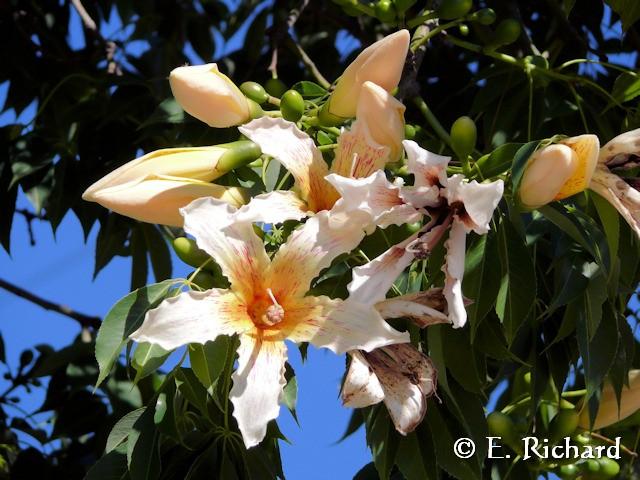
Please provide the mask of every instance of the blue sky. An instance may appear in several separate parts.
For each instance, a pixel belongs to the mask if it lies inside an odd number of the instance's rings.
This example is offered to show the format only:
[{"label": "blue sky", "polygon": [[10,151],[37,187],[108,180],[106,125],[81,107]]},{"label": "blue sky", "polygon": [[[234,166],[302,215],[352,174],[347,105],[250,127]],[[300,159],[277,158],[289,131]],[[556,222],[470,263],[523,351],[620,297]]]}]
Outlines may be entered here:
[{"label": "blue sky", "polygon": [[[79,223],[72,214],[65,217],[54,238],[49,223],[34,221],[33,226],[36,245],[31,247],[25,221],[20,215],[16,215],[11,239],[12,256],[0,249],[0,276],[41,296],[85,313],[103,317],[115,301],[128,292],[131,260],[117,257],[92,281],[97,228],[93,230],[85,244]],[[339,387],[345,364],[344,357],[310,348],[308,362],[302,364],[296,348],[290,348],[290,360],[298,376],[299,389],[298,406],[299,428],[285,408],[281,412],[280,427],[293,444],[282,444],[285,474],[291,479],[351,478],[370,458],[362,429],[341,443],[336,444],[346,427],[351,411],[342,407],[338,397]],[[16,366],[20,352],[39,343],[46,343],[58,348],[68,345],[79,332],[77,324],[71,319],[42,309],[0,289],[0,314],[9,364]],[[127,37],[127,33],[115,15],[102,28],[107,38]],[[72,45],[81,49],[84,42],[79,17],[73,12],[70,20]],[[339,39],[340,54],[345,55],[359,44],[351,37],[342,33]],[[24,397],[27,410],[36,408],[44,397],[44,390],[37,391]],[[148,46],[145,41],[133,42],[127,48],[128,53],[139,54]],[[174,257],[174,277],[184,276],[190,270]],[[0,125],[16,121],[16,113],[11,111],[0,114]],[[36,105],[32,105],[19,116],[23,120],[33,116]],[[234,49],[235,42],[231,42],[216,53],[218,57]],[[32,209],[24,195],[20,194],[18,204],[20,208]],[[0,85],[0,106],[4,104],[6,85]],[[186,52],[195,63],[201,63],[191,48]],[[608,34],[619,38],[619,23]],[[622,63],[630,62],[632,58],[610,59]],[[6,381],[0,378],[0,391],[5,387]]]}]

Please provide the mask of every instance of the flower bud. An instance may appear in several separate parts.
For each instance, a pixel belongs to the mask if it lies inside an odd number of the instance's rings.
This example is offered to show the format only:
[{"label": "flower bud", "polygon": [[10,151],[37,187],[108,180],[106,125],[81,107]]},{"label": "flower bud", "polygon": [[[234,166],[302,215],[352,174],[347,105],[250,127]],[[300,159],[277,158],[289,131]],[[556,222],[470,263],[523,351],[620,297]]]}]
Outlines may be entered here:
[{"label": "flower bud", "polygon": [[233,169],[250,162],[261,154],[260,149],[253,142],[241,141],[223,145],[205,147],[179,148],[157,150],[125,164],[91,185],[84,193],[82,198],[87,201],[94,201],[118,213],[138,220],[175,226],[181,226],[183,222],[178,210],[195,199],[204,196],[213,196],[237,206],[244,203],[241,189],[224,187],[208,183]]},{"label": "flower bud", "polygon": [[565,139],[557,144],[550,145],[535,152],[528,162],[518,192],[520,201],[524,207],[531,209],[538,208],[552,201],[564,199],[582,191],[588,187],[596,165],[599,142],[595,135],[583,135]]},{"label": "flower bud", "polygon": [[[601,429],[618,422],[630,416],[640,409],[640,370],[631,370],[629,373],[629,387],[624,386],[621,393],[619,406],[613,385],[610,383],[606,383],[603,388],[597,413],[592,429],[597,430]],[[579,426],[585,429],[590,429],[589,410],[586,406],[582,411]]]},{"label": "flower bud", "polygon": [[172,92],[176,100],[186,112],[213,127],[222,128],[242,124],[250,119],[250,109],[246,98],[235,84],[225,75],[221,73],[215,63],[202,65],[178,67],[171,72],[169,79]]},{"label": "flower bud", "polygon": [[371,45],[361,52],[353,62],[349,65],[340,78],[329,100],[329,113],[338,117],[349,118],[355,115],[362,86],[366,81],[370,81],[378,85],[388,92],[397,87],[402,73],[409,44],[410,36],[408,30],[400,30]]},{"label": "flower bud", "polygon": [[389,161],[393,162],[399,159],[403,151],[402,142],[404,138],[404,118],[405,106],[381,87],[372,82],[367,81],[363,85],[357,107],[357,122],[365,123],[372,140],[379,145],[389,147],[390,151]]}]

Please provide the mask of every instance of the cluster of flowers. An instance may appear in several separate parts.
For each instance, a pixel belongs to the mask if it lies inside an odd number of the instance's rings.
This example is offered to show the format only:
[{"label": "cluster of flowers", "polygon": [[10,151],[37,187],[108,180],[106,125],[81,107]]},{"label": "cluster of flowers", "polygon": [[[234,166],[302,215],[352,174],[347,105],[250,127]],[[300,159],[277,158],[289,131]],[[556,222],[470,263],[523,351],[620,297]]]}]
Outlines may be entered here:
[{"label": "cluster of flowers", "polygon": [[[227,288],[184,292],[148,312],[141,327],[130,336],[134,341],[149,342],[171,350],[190,343],[204,343],[222,335],[239,335],[240,342],[230,398],[246,447],[257,445],[265,436],[268,422],[276,418],[285,381],[286,341],[305,342],[340,353],[348,352],[351,360],[341,394],[346,406],[361,407],[384,402],[399,433],[411,432],[424,417],[428,397],[435,392],[437,374],[429,358],[411,344],[408,333],[394,330],[385,319],[410,318],[420,327],[447,322],[454,328],[464,327],[467,317],[461,286],[467,233],[486,234],[494,211],[503,195],[503,180],[479,183],[458,174],[447,176],[448,157],[434,154],[404,139],[404,105],[390,93],[399,83],[409,44],[409,33],[403,29],[366,48],[343,73],[320,112],[345,121],[355,117],[349,128],[340,131],[330,168],[312,139],[293,122],[267,115],[257,117],[251,102],[214,64],[176,68],[170,75],[171,88],[178,103],[190,114],[216,128],[236,126],[247,139],[225,145],[157,150],[124,165],[89,187],[83,197],[119,213],[146,222],[182,227],[219,266],[231,285]],[[570,138],[539,149],[528,162],[519,191],[521,204],[533,209],[590,187],[611,201],[640,236],[638,191],[608,170],[635,162],[640,133],[634,130],[613,140],[598,153],[598,138],[592,135]],[[353,250],[377,228],[421,222],[420,230],[364,265],[353,268],[348,297],[344,300],[308,294],[314,279],[340,255]],[[263,155],[277,159],[296,180],[293,190],[276,190],[249,198],[244,189],[213,184],[216,178]],[[416,258],[425,258],[445,237],[444,287],[390,298],[386,294],[400,275]],[[270,258],[253,224],[278,225],[290,219],[302,223]],[[406,186],[403,177],[389,178],[384,166],[402,159],[406,153],[406,168],[415,181]]]},{"label": "cluster of flowers", "polygon": [[[183,292],[148,312],[142,326],[130,336],[134,341],[155,343],[170,351],[185,344],[212,341],[219,335],[239,335],[238,363],[230,394],[235,416],[247,448],[257,444],[264,438],[268,422],[277,417],[285,379],[286,341],[305,342],[340,353],[349,352],[351,361],[341,394],[346,406],[361,407],[384,401],[398,431],[405,434],[413,430],[426,414],[426,398],[436,391],[436,372],[429,358],[411,344],[408,333],[395,330],[384,321],[389,318],[411,318],[421,327],[437,323],[449,323],[460,328],[467,320],[461,288],[467,232],[487,233],[493,211],[502,197],[503,181],[481,184],[466,181],[462,175],[446,176],[449,158],[433,154],[404,139],[404,105],[388,93],[398,85],[410,39],[405,29],[387,37],[364,50],[344,72],[324,106],[332,116],[357,119],[339,137],[330,169],[312,139],[292,122],[267,116],[251,120],[251,105],[237,87],[213,65],[176,68],[169,77],[174,96],[187,112],[215,127],[236,126],[250,140],[215,146],[158,150],[126,164],[92,185],[83,197],[141,221],[182,226],[217,263],[230,283],[230,288]],[[377,229],[424,220],[421,230],[366,264],[354,268],[347,300],[307,294],[313,280],[340,255],[356,249],[365,236]],[[211,184],[215,178],[263,154],[277,159],[296,179],[293,190],[277,190],[247,199],[241,189]],[[442,288],[386,299],[387,291],[414,258],[426,255],[447,233],[446,283]],[[270,225],[307,218],[270,259],[252,224],[257,222]],[[402,178],[386,179],[385,164],[400,160],[405,150],[408,157],[407,168],[415,179],[413,186],[405,185]]]}]

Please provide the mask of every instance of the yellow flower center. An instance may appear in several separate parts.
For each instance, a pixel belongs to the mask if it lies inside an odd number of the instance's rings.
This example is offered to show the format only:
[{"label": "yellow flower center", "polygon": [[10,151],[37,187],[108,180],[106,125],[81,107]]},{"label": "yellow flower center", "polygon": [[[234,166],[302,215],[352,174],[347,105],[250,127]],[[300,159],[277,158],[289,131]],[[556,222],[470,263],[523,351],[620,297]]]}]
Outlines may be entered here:
[{"label": "yellow flower center", "polygon": [[272,328],[284,320],[285,312],[283,307],[278,302],[270,288],[267,288],[266,295],[262,294],[255,295],[252,301],[247,308],[248,313],[256,326],[261,329],[268,329]]}]

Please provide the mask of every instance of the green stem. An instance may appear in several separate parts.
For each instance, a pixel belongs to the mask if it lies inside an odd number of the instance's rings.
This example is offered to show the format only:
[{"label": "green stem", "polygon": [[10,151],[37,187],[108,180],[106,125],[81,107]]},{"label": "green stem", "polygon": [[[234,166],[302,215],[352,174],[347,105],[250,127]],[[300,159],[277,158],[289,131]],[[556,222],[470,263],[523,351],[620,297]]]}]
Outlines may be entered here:
[{"label": "green stem", "polygon": [[465,21],[467,17],[463,17],[444,24],[438,26],[431,30],[424,36],[418,39],[413,43],[411,45],[411,51],[413,52],[417,51],[420,47],[429,41],[429,40],[445,30],[455,26]]},{"label": "green stem", "polygon": [[450,147],[452,147],[451,138],[448,132],[444,128],[435,116],[426,103],[421,97],[414,97],[412,100],[415,105],[416,105],[427,121],[439,137],[445,143]]},{"label": "green stem", "polygon": [[411,20],[407,23],[408,29],[412,29],[425,22],[432,19],[437,18],[437,15],[435,11],[430,11],[428,12],[423,14]]}]

